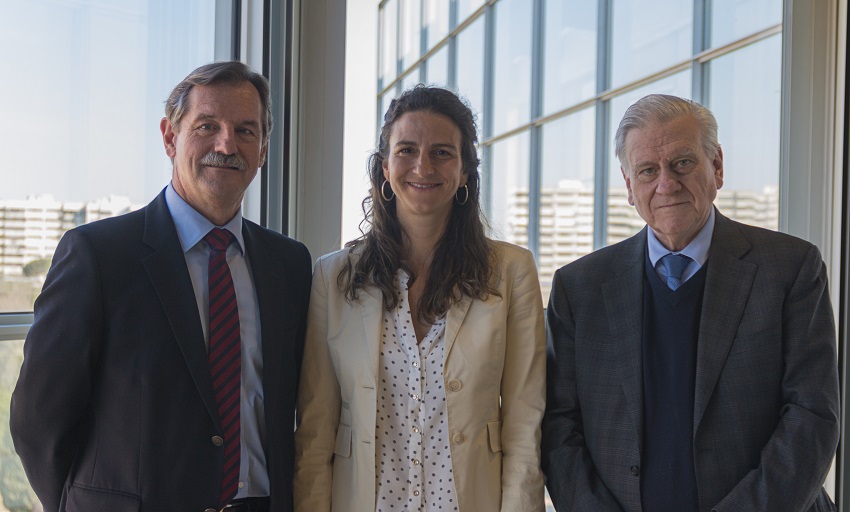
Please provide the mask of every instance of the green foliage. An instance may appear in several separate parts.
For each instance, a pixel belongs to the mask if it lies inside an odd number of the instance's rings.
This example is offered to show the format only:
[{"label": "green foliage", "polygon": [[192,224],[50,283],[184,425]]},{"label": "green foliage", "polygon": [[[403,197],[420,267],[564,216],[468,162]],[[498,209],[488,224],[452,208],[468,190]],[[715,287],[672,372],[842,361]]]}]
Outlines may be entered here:
[{"label": "green foliage", "polygon": [[0,343],[0,494],[6,507],[12,512],[32,512],[38,500],[29,485],[19,460],[15,452],[9,430],[9,409],[11,393],[18,376],[23,356],[22,351],[23,341],[5,341]]},{"label": "green foliage", "polygon": [[41,276],[46,275],[50,267],[52,260],[48,258],[43,258],[41,259],[33,260],[23,266],[23,272],[24,276],[31,277]]}]

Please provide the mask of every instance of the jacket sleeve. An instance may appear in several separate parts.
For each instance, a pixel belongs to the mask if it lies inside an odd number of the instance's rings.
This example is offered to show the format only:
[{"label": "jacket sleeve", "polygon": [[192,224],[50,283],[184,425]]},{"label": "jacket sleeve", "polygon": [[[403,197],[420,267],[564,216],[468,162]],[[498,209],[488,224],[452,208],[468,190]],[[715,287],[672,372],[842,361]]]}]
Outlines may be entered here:
[{"label": "jacket sleeve", "polygon": [[596,471],[585,442],[582,414],[577,387],[575,349],[575,321],[564,284],[561,269],[555,275],[546,315],[547,384],[546,397],[546,410],[542,427],[542,465],[546,478],[546,486],[557,510],[589,510],[611,512],[618,512],[622,509]]},{"label": "jacket sleeve", "polygon": [[540,426],[545,406],[545,340],[542,305],[537,270],[531,253],[524,251],[521,259],[510,260],[516,268],[508,269],[507,276],[513,276],[513,281],[507,289],[510,296],[504,298],[510,301],[506,325],[505,358],[501,389],[502,428],[501,432],[502,454],[502,511],[544,511],[543,478],[540,466]]},{"label": "jacket sleeve", "polygon": [[835,329],[824,264],[816,247],[811,246],[796,275],[796,279],[784,300],[782,315],[782,335],[784,366],[781,391],[783,403],[778,423],[770,439],[761,452],[759,465],[748,473],[713,510],[717,512],[748,510],[768,510],[807,511],[817,497],[836,451],[839,434],[839,404]]},{"label": "jacket sleeve", "polygon": [[307,328],[297,407],[296,448],[296,466],[294,484],[295,512],[329,512],[331,508],[332,474],[335,438],[339,422],[341,402],[339,386],[327,343],[328,315],[328,291],[337,293],[336,278],[327,279],[320,259],[315,267],[308,316]]},{"label": "jacket sleeve", "polygon": [[34,305],[34,321],[24,344],[24,358],[19,378],[12,396],[10,410],[10,429],[15,447],[33,489],[46,510],[59,510],[60,502],[78,444],[92,392],[92,375],[103,340],[102,294],[96,256],[88,239],[76,229],[66,233],[58,245],[42,291]]}]

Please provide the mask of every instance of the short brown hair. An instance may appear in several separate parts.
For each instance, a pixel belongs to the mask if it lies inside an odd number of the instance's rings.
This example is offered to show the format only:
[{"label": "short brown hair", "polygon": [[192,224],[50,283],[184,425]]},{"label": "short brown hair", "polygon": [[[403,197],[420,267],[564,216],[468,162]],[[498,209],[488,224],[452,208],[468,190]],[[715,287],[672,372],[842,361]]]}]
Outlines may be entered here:
[{"label": "short brown hair", "polygon": [[271,109],[270,87],[267,79],[262,75],[253,71],[250,67],[239,61],[224,61],[204,65],[194,70],[173,89],[165,103],[165,111],[168,121],[177,129],[188,107],[188,94],[195,85],[212,85],[224,83],[231,84],[240,84],[244,82],[250,82],[257,90],[259,94],[263,113],[262,125],[263,131],[263,145],[267,144],[273,127],[273,121]]}]

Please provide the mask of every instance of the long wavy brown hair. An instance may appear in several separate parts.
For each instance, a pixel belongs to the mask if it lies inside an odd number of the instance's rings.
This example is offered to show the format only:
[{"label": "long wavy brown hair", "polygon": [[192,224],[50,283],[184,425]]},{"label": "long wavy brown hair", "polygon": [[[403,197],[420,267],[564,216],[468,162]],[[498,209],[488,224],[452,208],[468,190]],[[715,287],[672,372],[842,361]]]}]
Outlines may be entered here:
[{"label": "long wavy brown hair", "polygon": [[[385,115],[377,150],[369,157],[370,193],[362,203],[365,217],[361,227],[362,236],[345,244],[350,249],[348,263],[340,272],[337,279],[339,287],[350,301],[356,300],[360,290],[368,286],[374,286],[381,290],[386,310],[392,310],[397,306],[398,300],[395,287],[395,275],[400,268],[407,272],[411,283],[417,278],[404,261],[403,240],[405,235],[398,219],[395,200],[385,201],[380,193],[384,178],[382,164],[389,155],[389,140],[393,126],[403,114],[410,112],[425,111],[444,116],[452,121],[461,132],[461,157],[463,172],[467,175],[468,199],[464,204],[455,201],[445,230],[434,252],[422,297],[419,301],[416,313],[419,319],[430,324],[445,314],[451,306],[464,296],[484,300],[491,294],[499,294],[489,283],[494,266],[492,247],[485,233],[485,222],[480,207],[480,188],[479,161],[476,150],[477,135],[474,117],[471,110],[457,95],[445,89],[420,85],[407,91],[391,102]],[[464,193],[458,192],[462,201]]]}]

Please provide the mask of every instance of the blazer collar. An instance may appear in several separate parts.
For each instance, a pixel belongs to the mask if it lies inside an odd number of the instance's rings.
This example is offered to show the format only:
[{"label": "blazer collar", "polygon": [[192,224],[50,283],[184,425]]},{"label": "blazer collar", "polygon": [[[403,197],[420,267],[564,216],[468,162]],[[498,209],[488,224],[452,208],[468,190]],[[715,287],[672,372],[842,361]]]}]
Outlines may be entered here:
[{"label": "blazer collar", "polygon": [[182,249],[172,218],[167,206],[163,191],[145,209],[144,243],[150,247],[151,252],[142,257],[142,262],[156,291],[192,377],[210,415],[214,419],[218,417],[207,360],[206,345],[191,281]]},{"label": "blazer collar", "polygon": [[694,433],[699,425],[723,367],[742,319],[744,310],[757,272],[757,264],[742,259],[752,248],[735,222],[716,212],[716,222],[709,255],[698,339],[694,413]]},{"label": "blazer collar", "polygon": [[617,352],[615,356],[628,409],[638,436],[642,440],[643,418],[642,349],[643,285],[644,263],[646,249],[646,227],[637,234],[622,242],[621,248],[612,259],[609,270],[610,276],[602,284],[602,291],[610,334]]}]

